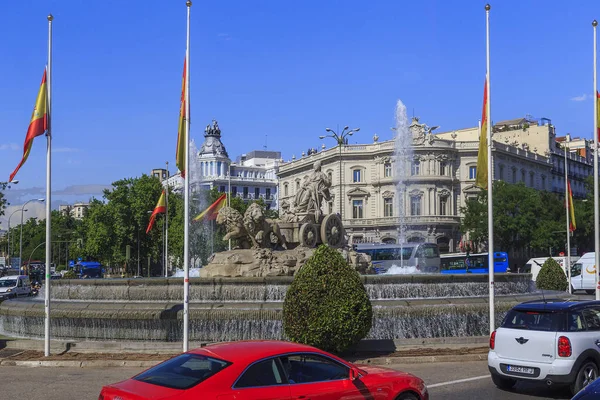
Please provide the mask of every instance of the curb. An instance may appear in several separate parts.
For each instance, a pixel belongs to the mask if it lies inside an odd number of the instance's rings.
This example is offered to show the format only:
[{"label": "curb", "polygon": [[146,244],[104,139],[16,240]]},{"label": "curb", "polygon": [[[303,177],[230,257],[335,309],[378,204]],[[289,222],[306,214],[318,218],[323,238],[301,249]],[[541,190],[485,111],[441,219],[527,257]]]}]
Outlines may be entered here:
[{"label": "curb", "polygon": [[[5,367],[11,366],[20,367],[64,367],[79,368],[120,367],[143,368],[148,368],[157,364],[162,361],[139,361],[117,360],[84,360],[80,361],[68,360],[30,360],[24,361],[5,359],[0,361],[0,366]],[[391,357],[385,357],[353,360],[354,364],[376,365],[380,366],[400,364],[417,364],[460,361],[463,362],[487,360],[487,354],[469,354],[458,356],[451,355],[429,356]]]}]

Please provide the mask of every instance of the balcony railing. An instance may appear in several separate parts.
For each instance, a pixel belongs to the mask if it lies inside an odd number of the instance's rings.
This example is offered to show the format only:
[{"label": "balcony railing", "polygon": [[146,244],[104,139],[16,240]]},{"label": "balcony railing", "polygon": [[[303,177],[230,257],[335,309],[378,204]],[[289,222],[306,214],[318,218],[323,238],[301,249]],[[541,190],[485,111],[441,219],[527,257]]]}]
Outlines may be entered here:
[{"label": "balcony railing", "polygon": [[[410,225],[427,224],[460,224],[460,217],[458,216],[426,215],[428,216],[410,216],[404,217],[404,224]],[[370,226],[393,225],[400,225],[400,217],[385,217],[383,218],[374,218],[352,219],[344,219],[343,224],[347,226]]]}]

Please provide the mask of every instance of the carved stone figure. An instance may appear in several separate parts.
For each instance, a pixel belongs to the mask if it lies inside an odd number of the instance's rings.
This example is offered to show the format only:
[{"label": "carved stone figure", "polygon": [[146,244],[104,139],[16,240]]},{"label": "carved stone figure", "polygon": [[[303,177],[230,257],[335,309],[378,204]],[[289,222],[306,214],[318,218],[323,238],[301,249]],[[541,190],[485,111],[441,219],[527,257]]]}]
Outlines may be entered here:
[{"label": "carved stone figure", "polygon": [[230,207],[224,207],[219,210],[216,221],[220,225],[225,225],[226,231],[227,232],[223,239],[225,241],[232,239],[237,239],[239,244],[236,248],[242,248],[246,249],[250,248],[248,240],[248,233],[244,225],[244,218],[238,211]]},{"label": "carved stone figure", "polygon": [[279,226],[277,221],[265,218],[264,214],[260,206],[256,203],[251,203],[245,213],[243,219],[244,226],[253,244],[253,248],[273,248],[279,245],[285,249],[287,248],[286,243],[279,231]]},{"label": "carved stone figure", "polygon": [[327,174],[321,171],[321,161],[316,161],[313,166],[313,172],[308,178],[304,180],[299,191],[296,195],[294,207],[295,206],[294,212],[297,214],[313,214],[315,221],[320,221],[321,215],[321,207],[323,203],[323,200],[330,201],[330,194],[329,189],[331,186],[331,182]]}]

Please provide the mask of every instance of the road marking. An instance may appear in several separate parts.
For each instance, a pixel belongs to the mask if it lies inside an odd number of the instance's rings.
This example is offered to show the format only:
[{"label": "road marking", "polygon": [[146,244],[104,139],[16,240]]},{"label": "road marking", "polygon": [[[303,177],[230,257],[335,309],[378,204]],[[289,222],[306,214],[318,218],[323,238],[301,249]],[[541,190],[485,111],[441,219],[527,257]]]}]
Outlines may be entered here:
[{"label": "road marking", "polygon": [[490,378],[490,374],[486,375],[456,380],[428,385],[427,386],[428,389],[444,386],[456,384],[461,383],[489,378]]}]

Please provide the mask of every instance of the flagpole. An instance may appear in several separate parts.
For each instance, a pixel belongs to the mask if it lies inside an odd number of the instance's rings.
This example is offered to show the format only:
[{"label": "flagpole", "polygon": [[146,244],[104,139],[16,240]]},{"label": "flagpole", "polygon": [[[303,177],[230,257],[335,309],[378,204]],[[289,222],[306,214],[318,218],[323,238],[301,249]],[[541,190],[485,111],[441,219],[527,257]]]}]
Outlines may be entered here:
[{"label": "flagpole", "polygon": [[486,59],[487,81],[486,89],[487,93],[487,108],[486,112],[487,124],[488,168],[488,200],[488,238],[489,247],[488,245],[489,285],[489,303],[490,335],[495,329],[495,315],[494,292],[494,241],[493,218],[493,169],[492,138],[491,132],[492,128],[490,88],[491,87],[490,72],[490,41],[489,14],[491,7],[488,3],[485,7],[486,13]]},{"label": "flagpole", "polygon": [[[231,205],[231,163],[229,163],[228,166],[228,194],[227,199],[228,207],[232,206]],[[228,242],[228,250],[231,250],[231,239],[229,239]]]},{"label": "flagpole", "polygon": [[165,265],[165,278],[169,277],[168,276],[168,210],[169,210],[168,206],[169,176],[169,171],[168,167],[169,163],[167,160],[166,164],[167,174],[167,184],[165,196],[166,207],[165,220],[165,236],[164,243],[165,251],[164,249]]},{"label": "flagpole", "polygon": [[192,3],[190,0],[186,0],[187,12],[186,48],[185,95],[185,163],[184,194],[184,278],[183,319],[183,352],[188,352],[189,332],[189,199],[189,181],[190,177],[189,164],[189,149],[190,113],[190,105],[189,101],[190,97],[189,88],[190,76],[189,78],[190,62],[190,10]]},{"label": "flagpole", "polygon": [[564,160],[565,178],[565,192],[566,226],[567,239],[566,264],[567,273],[568,281],[568,290],[569,294],[572,294],[571,267],[570,269],[570,210],[571,206],[570,201],[570,197],[568,185],[568,161],[567,156],[568,150],[567,145],[570,140],[570,136],[566,135],[565,139],[564,148],[564,152],[565,156]]},{"label": "flagpole", "polygon": [[52,57],[52,25],[53,17],[50,13],[47,18],[48,22],[48,47],[47,86],[47,131],[46,135],[47,139],[46,182],[46,230],[45,269],[45,310],[44,351],[46,357],[50,356],[50,282],[51,250],[51,136],[52,132],[51,128],[52,124],[51,101],[51,85],[52,81],[51,77]]},{"label": "flagpole", "polygon": [[[598,279],[600,263],[600,212],[599,187],[598,176],[599,172],[598,165],[598,126],[597,103],[597,99],[595,99],[594,106],[594,188],[594,210],[595,254],[595,296],[596,300],[600,300],[600,291],[598,287]],[[593,27],[593,74],[594,94],[596,94],[598,89],[597,82],[597,27],[598,23],[595,19],[592,23]]]}]

